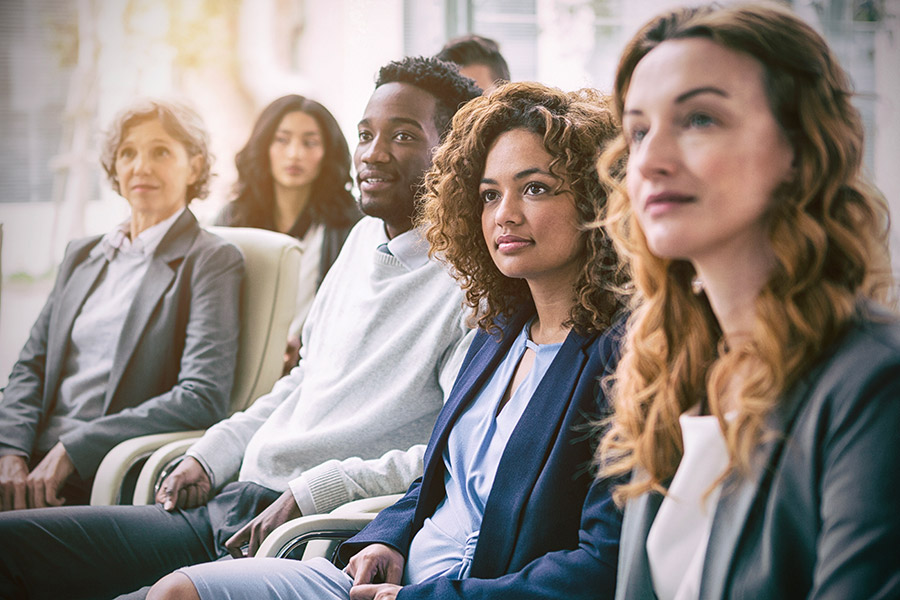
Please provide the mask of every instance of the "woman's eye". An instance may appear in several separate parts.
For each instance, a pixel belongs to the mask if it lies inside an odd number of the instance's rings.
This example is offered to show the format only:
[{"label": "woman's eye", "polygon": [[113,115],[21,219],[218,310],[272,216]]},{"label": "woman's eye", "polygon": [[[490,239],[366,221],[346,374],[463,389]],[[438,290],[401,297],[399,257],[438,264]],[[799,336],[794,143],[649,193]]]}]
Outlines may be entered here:
[{"label": "woman's eye", "polygon": [[547,192],[549,188],[545,185],[541,183],[533,182],[526,185],[525,190],[526,195],[538,195],[543,194]]},{"label": "woman's eye", "polygon": [[500,194],[495,190],[486,190],[481,193],[482,202],[488,203],[498,199]]},{"label": "woman's eye", "polygon": [[282,136],[276,136],[275,140],[274,141],[279,144],[283,145],[287,145],[290,141],[288,137]]},{"label": "woman's eye", "polygon": [[154,154],[158,157],[162,158],[167,157],[171,154],[168,148],[163,147],[159,147],[155,149]]},{"label": "woman's eye", "polygon": [[395,135],[395,139],[402,142],[411,141],[415,138],[414,137],[408,133],[404,132],[399,132]]},{"label": "woman's eye", "polygon": [[643,140],[646,135],[646,130],[642,129],[635,128],[628,132],[628,140],[630,145],[633,145],[639,143]]},{"label": "woman's eye", "polygon": [[700,113],[696,113],[688,116],[688,125],[691,127],[702,128],[707,127],[714,124],[714,119],[706,114]]},{"label": "woman's eye", "polygon": [[305,140],[304,141],[304,147],[309,148],[317,148],[321,146],[322,145],[321,140],[317,139],[307,139]]},{"label": "woman's eye", "polygon": [[119,150],[118,155],[119,158],[130,158],[135,155],[134,154],[134,150],[130,148],[123,148]]},{"label": "woman's eye", "polygon": [[359,131],[358,134],[358,140],[361,142],[367,142],[371,140],[372,138],[371,134],[367,131]]}]

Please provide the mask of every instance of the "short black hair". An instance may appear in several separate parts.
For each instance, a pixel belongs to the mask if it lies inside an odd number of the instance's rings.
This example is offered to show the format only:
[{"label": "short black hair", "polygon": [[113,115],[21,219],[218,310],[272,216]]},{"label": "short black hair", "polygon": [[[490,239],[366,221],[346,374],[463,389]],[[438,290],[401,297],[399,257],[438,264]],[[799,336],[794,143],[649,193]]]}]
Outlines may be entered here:
[{"label": "short black hair", "polygon": [[498,43],[492,39],[475,34],[469,34],[449,40],[435,56],[439,59],[457,64],[463,67],[475,64],[485,65],[491,70],[495,80],[510,81],[510,71],[506,61],[500,52]]},{"label": "short black hair", "polygon": [[456,64],[429,57],[407,57],[398,61],[392,61],[380,69],[376,81],[376,88],[389,83],[406,83],[417,87],[429,93],[436,98],[435,125],[442,138],[449,129],[452,118],[460,107],[471,99],[480,96],[482,92],[472,80],[459,74]]}]

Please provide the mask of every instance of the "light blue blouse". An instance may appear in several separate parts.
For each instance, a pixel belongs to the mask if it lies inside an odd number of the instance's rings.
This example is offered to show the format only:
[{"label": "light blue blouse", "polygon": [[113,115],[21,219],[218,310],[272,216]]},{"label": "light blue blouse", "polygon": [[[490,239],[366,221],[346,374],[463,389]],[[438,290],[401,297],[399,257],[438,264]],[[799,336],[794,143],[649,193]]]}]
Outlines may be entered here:
[{"label": "light blue blouse", "polygon": [[[412,539],[404,575],[404,584],[418,583],[442,576],[461,580],[469,574],[486,504],[502,454],[510,437],[532,396],[554,359],[562,343],[538,345],[528,339],[530,320],[519,334],[501,363],[470,405],[466,408],[452,428],[442,457],[445,465],[445,498]],[[498,416],[497,409],[527,348],[535,353],[534,365]]]}]

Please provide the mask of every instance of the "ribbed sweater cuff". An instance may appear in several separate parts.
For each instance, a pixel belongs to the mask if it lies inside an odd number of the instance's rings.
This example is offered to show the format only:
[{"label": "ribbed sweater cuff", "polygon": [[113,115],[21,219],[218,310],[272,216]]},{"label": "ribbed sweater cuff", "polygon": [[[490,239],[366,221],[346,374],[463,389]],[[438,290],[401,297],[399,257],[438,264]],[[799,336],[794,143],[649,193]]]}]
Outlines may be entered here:
[{"label": "ribbed sweater cuff", "polygon": [[[340,470],[330,465],[319,465],[290,482],[292,492],[303,514],[313,514],[326,513],[350,501],[350,497],[347,491],[347,486]],[[306,512],[303,505],[311,501],[312,512]]]}]

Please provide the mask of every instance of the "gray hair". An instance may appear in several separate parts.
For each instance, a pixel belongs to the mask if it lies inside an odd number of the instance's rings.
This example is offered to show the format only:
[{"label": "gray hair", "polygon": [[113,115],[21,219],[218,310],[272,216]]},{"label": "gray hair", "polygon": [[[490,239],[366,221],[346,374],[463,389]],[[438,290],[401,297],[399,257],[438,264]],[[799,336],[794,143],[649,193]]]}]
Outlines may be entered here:
[{"label": "gray hair", "polygon": [[209,194],[210,170],[214,158],[209,148],[210,136],[201,117],[194,109],[183,103],[152,98],[138,100],[127,106],[117,114],[104,136],[102,143],[100,160],[114,191],[121,194],[115,168],[117,150],[131,127],[145,121],[154,119],[158,120],[168,134],[183,145],[190,157],[200,155],[204,161],[197,180],[188,186],[185,199],[187,203],[196,198],[203,199]]}]

